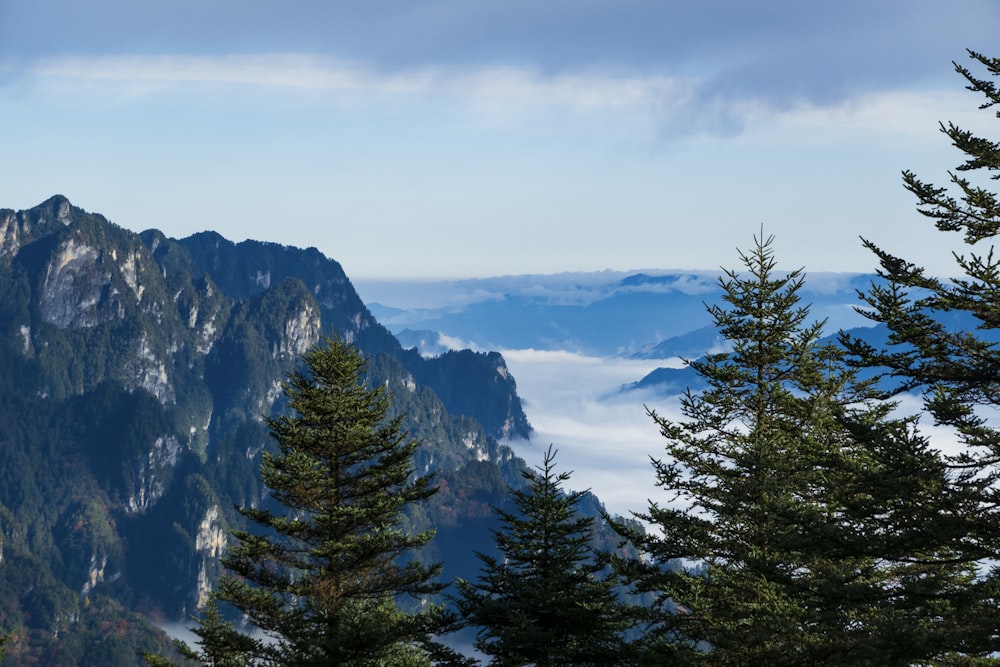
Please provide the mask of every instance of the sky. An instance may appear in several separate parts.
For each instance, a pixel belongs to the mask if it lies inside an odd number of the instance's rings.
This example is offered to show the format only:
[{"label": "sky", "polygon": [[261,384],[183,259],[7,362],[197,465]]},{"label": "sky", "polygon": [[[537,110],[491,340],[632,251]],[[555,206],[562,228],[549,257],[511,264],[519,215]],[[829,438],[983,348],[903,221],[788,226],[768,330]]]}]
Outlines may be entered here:
[{"label": "sky", "polygon": [[858,240],[861,235],[938,273],[949,273],[952,242],[917,213],[899,175],[905,168],[940,183],[961,158],[937,128],[944,120],[990,134],[996,120],[963,85],[951,62],[968,62],[966,48],[990,54],[1000,22],[1000,4],[992,0],[844,0],[830,3],[795,0],[531,0],[431,0],[347,2],[324,0],[0,0],[0,208],[27,209],[58,193],[130,230],[157,228],[176,238],[211,228],[236,242],[248,238],[317,248],[343,265],[350,278],[425,279],[632,269],[712,269],[733,264],[735,247],[746,248],[761,229],[776,236],[779,264],[815,271],[872,271],[875,261]]}]

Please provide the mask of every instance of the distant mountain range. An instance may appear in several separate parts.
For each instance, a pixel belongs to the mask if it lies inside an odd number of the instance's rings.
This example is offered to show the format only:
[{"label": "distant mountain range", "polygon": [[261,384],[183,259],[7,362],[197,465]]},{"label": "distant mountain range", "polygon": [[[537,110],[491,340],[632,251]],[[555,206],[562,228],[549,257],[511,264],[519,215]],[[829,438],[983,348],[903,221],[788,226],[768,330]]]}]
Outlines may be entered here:
[{"label": "distant mountain range", "polygon": [[[414,346],[427,355],[457,346],[470,346],[480,349],[515,349],[566,350],[594,356],[633,356],[656,358],[698,355],[718,344],[704,305],[720,299],[719,272],[622,272],[515,276],[497,278],[423,282],[359,281],[358,288],[372,313],[407,345]],[[859,304],[857,290],[866,288],[877,277],[866,274],[808,273],[802,293],[804,301],[812,304],[812,317],[827,320],[829,330],[862,326],[868,322],[853,309]]]},{"label": "distant mountain range", "polygon": [[[394,332],[401,344],[432,358],[454,348],[565,350],[597,357],[624,357],[638,359],[693,359],[725,349],[725,342],[713,325],[705,305],[720,302],[722,293],[718,280],[722,272],[615,272],[511,276],[493,278],[411,283],[384,281],[359,282],[359,287],[373,313]],[[880,279],[874,274],[808,273],[800,294],[815,320],[825,320],[828,334],[848,328],[863,336],[884,339],[884,335],[857,311],[858,293]],[[667,396],[702,388],[702,381],[691,369],[664,366],[620,388],[623,392],[641,390]]]}]

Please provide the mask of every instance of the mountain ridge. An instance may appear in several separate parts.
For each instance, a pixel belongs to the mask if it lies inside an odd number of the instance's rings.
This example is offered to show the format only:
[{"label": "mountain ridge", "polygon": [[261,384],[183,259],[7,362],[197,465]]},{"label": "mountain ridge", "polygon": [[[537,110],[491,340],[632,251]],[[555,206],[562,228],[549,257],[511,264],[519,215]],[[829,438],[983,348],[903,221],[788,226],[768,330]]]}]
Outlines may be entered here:
[{"label": "mountain ridge", "polygon": [[[387,327],[413,345],[423,344],[430,355],[441,348],[442,342],[484,349],[512,350],[517,349],[566,350],[590,356],[606,357],[656,355],[655,345],[673,338],[686,336],[712,323],[704,305],[720,298],[722,292],[718,282],[722,271],[611,272],[510,276],[476,279],[428,281],[419,284],[431,296],[419,301],[411,285],[385,280],[360,281],[359,289],[372,313]],[[807,275],[802,297],[813,304],[812,312],[817,319],[828,319],[831,329],[857,327],[864,319],[853,310],[858,303],[856,291],[878,278],[873,274],[819,272]],[[435,341],[429,332],[437,332],[443,339]]]},{"label": "mountain ridge", "polygon": [[[443,559],[443,550],[489,543],[489,506],[503,503],[503,491],[526,465],[497,438],[530,436],[531,428],[501,354],[457,351],[432,360],[406,349],[368,312],[340,265],[316,250],[247,241],[235,244],[212,232],[174,241],[155,229],[135,234],[56,195],[28,211],[0,210],[0,591],[0,632],[12,633],[7,663],[135,664],[138,647],[160,650],[164,640],[140,615],[167,620],[187,617],[215,580],[229,529],[242,520],[232,507],[269,502],[257,472],[261,452],[273,444],[261,416],[285,409],[280,383],[300,354],[332,331],[349,338],[369,359],[369,382],[386,386],[396,398],[395,411],[407,413],[410,436],[426,441],[415,462],[420,470],[438,470],[442,491],[423,512],[410,518],[418,527],[438,526],[441,539],[428,555]],[[106,640],[106,651],[90,646],[108,618],[127,624],[131,634]],[[469,558],[449,558],[449,575],[475,576]]]}]

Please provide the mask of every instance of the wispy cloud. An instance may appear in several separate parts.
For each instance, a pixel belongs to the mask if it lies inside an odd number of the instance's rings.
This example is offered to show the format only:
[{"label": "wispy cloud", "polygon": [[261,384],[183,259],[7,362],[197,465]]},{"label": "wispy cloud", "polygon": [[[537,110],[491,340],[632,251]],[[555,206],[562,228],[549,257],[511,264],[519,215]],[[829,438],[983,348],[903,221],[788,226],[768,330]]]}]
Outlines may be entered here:
[{"label": "wispy cloud", "polygon": [[22,86],[109,90],[128,96],[176,92],[199,86],[231,86],[253,91],[277,89],[325,94],[337,100],[396,99],[441,99],[489,114],[549,109],[623,114],[652,128],[664,140],[692,134],[734,135],[751,126],[771,125],[808,131],[817,128],[836,131],[876,130],[880,132],[926,134],[929,122],[936,122],[942,114],[967,113],[967,100],[962,93],[871,92],[822,104],[804,99],[797,104],[776,103],[764,92],[716,88],[710,77],[652,75],[623,68],[585,67],[571,71],[547,72],[533,66],[422,65],[384,70],[364,62],[309,54],[287,53],[263,55],[116,55],[47,57],[29,61],[11,59],[0,61],[0,81],[16,81]]},{"label": "wispy cloud", "polygon": [[547,75],[532,67],[494,66],[424,66],[392,71],[384,71],[353,61],[302,54],[210,56],[98,56],[45,58],[28,63],[8,61],[1,67],[9,73],[17,72],[40,81],[72,82],[76,85],[111,83],[142,88],[176,86],[205,83],[398,96],[440,95],[532,105],[555,105],[584,108],[643,107],[669,99],[682,100],[689,96],[692,82],[668,77],[605,73],[593,71]]},{"label": "wispy cloud", "polygon": [[909,135],[924,137],[942,120],[949,120],[966,127],[981,127],[992,130],[987,124],[992,120],[970,104],[969,93],[956,86],[951,90],[938,90],[906,91],[888,90],[868,93],[835,105],[822,106],[813,104],[802,105],[774,116],[775,123],[787,129],[807,131],[822,127],[825,131],[856,135],[860,132],[875,132],[880,134]]}]

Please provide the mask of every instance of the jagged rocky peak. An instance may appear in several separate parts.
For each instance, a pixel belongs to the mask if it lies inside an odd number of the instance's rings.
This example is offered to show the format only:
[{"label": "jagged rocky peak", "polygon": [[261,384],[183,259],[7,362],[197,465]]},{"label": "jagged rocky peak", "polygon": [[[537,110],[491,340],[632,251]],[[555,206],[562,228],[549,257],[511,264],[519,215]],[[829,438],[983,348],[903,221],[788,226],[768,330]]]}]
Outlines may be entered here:
[{"label": "jagged rocky peak", "polygon": [[214,232],[201,232],[176,242],[189,253],[191,261],[190,271],[195,274],[207,272],[225,293],[238,299],[249,298],[268,290],[289,277],[300,279],[319,304],[324,320],[333,323],[346,334],[350,331],[358,332],[374,327],[376,323],[351,284],[341,265],[314,247],[304,249],[268,242],[249,240],[235,243]]},{"label": "jagged rocky peak", "polygon": [[35,208],[42,214],[43,218],[53,219],[65,225],[69,225],[72,220],[73,206],[65,196],[56,194]]},{"label": "jagged rocky peak", "polygon": [[82,210],[74,208],[65,196],[55,195],[38,206],[25,211],[16,211],[9,209],[0,209],[0,257],[16,254],[23,245],[49,233],[58,226],[67,226],[72,222],[75,212],[86,214]]},{"label": "jagged rocky peak", "polygon": [[[14,252],[11,264],[0,262],[0,269],[19,267],[11,276],[11,295],[23,301],[9,312],[18,313],[9,325],[22,356],[40,363],[39,392],[44,395],[64,396],[86,394],[103,381],[116,382],[129,391],[144,389],[164,405],[176,402],[176,381],[188,382],[200,372],[194,356],[212,346],[217,317],[229,311],[226,303],[205,309],[206,318],[196,318],[197,330],[190,333],[178,325],[181,318],[177,305],[168,297],[169,286],[151,250],[137,234],[114,224],[103,217],[72,206],[65,197],[57,196],[28,211],[0,211],[5,226],[0,242],[6,250]],[[60,356],[77,364],[72,374],[63,372]],[[185,412],[179,422],[190,422]]]},{"label": "jagged rocky peak", "polygon": [[102,216],[74,207],[64,196],[56,196],[27,211],[0,210],[0,256],[14,256],[41,239],[49,239],[46,243],[33,246],[32,256],[43,265],[39,297],[39,311],[43,320],[62,328],[86,328],[114,319],[124,319],[129,303],[142,303],[151,274],[156,278],[159,273],[147,249],[136,235],[115,225]]}]

